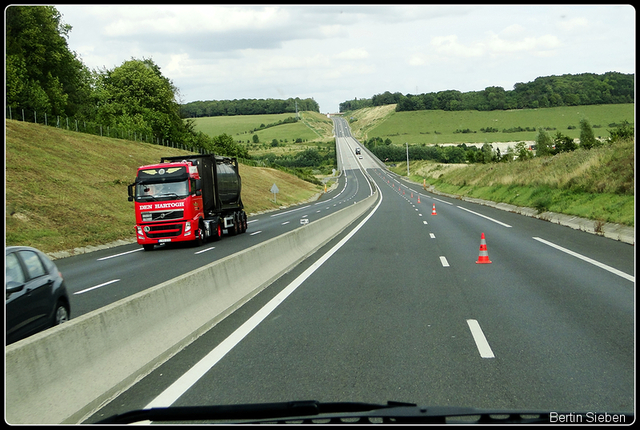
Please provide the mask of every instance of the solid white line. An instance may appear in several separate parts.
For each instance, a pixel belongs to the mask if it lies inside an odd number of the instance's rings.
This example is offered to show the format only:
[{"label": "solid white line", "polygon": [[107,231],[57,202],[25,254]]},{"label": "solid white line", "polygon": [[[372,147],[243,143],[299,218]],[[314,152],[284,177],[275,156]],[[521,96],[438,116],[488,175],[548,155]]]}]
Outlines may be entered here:
[{"label": "solid white line", "polygon": [[337,244],[307,269],[279,293],[228,337],[147,405],[145,409],[156,407],[167,407],[171,405],[217,363],[257,326],[309,277],[346,243],[371,217],[378,209],[382,201],[382,195],[380,191],[380,200],[371,213]]},{"label": "solid white line", "polygon": [[263,231],[258,231],[251,233],[250,236],[256,235],[262,232]]},{"label": "solid white line", "polygon": [[438,257],[440,258],[441,263],[443,266],[444,267],[449,267],[449,264],[446,258],[447,257],[442,256]]},{"label": "solid white line", "polygon": [[120,279],[116,279],[88,288],[87,289],[75,292],[74,294],[80,294],[99,288],[116,282],[120,281]]},{"label": "solid white line", "polygon": [[476,319],[468,319],[467,322],[481,357],[484,358],[495,358],[494,354],[489,345],[483,332],[478,323]]},{"label": "solid white line", "polygon": [[99,261],[106,260],[112,258],[117,257],[135,252],[137,252],[143,250],[143,248],[139,248],[134,250],[122,253],[109,256],[100,258],[96,260]]},{"label": "solid white line", "polygon": [[247,224],[251,223],[256,222],[259,220],[257,219],[253,219],[255,220],[251,220],[247,221]]},{"label": "solid white line", "polygon": [[482,217],[499,224],[509,228],[512,226],[507,224],[489,217],[484,215],[470,210],[460,206],[457,207],[475,215]]},{"label": "solid white line", "polygon": [[453,205],[454,204],[449,202],[433,197],[433,199],[449,205]]},{"label": "solid white line", "polygon": [[215,247],[211,247],[206,249],[205,249],[194,253],[194,255],[200,254],[208,251],[211,250],[215,249]]},{"label": "solid white line", "polygon": [[626,279],[632,282],[635,282],[635,277],[605,264],[597,261],[555,244],[551,242],[545,240],[538,237],[533,237],[533,239],[548,245],[566,253],[608,271]]}]

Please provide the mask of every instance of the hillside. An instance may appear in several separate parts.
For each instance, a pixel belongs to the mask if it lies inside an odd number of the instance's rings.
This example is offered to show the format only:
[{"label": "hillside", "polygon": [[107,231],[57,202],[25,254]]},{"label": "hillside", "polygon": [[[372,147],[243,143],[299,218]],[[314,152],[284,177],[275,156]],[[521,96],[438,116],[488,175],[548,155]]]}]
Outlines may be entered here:
[{"label": "hillside", "polygon": [[559,132],[572,138],[579,138],[580,132],[579,123],[581,119],[586,118],[593,128],[595,136],[605,138],[609,136],[607,129],[613,128],[612,124],[627,121],[633,124],[635,119],[634,104],[618,104],[556,107],[552,108],[484,111],[455,111],[427,110],[403,112],[395,112],[395,105],[389,105],[362,109],[346,114],[345,118],[349,120],[354,135],[361,141],[380,136],[383,140],[390,139],[393,144],[435,144],[486,143],[532,141],[536,139],[538,127],[548,128],[550,134],[554,135]]},{"label": "hillside", "polygon": [[[541,212],[550,211],[605,222],[635,226],[635,147],[633,141],[622,141],[587,151],[578,150],[549,157],[534,158],[523,162],[476,164],[445,164],[422,160],[410,160],[411,179],[420,184],[424,183],[446,193],[534,208]],[[490,112],[462,111],[458,112],[430,111],[395,112],[394,105],[365,108],[345,114],[355,136],[362,141],[377,136],[390,139],[394,144],[423,144],[430,138],[441,144],[473,143],[479,139],[505,151],[507,146],[514,146],[517,137],[525,138],[533,144],[538,132],[454,134],[455,129],[479,128],[490,120],[507,128],[543,123],[570,137],[579,138],[580,127],[568,128],[569,125],[578,126],[580,118],[587,117],[592,124],[604,125],[594,129],[594,134],[603,138],[609,137],[610,123],[620,123],[624,120],[634,122],[634,104],[582,106]],[[406,175],[407,169],[405,161],[391,166],[391,170],[401,175]],[[430,134],[425,131],[429,127],[437,127],[441,134]],[[513,138],[510,143],[502,143],[506,138]]]},{"label": "hillside", "polygon": [[[127,185],[133,181],[138,166],[157,162],[163,156],[189,154],[185,151],[144,143],[102,137],[6,119],[5,200],[5,245],[31,245],[49,253],[91,245],[103,244],[122,239],[133,239],[135,219],[132,203],[127,200]],[[319,187],[277,170],[241,165],[239,170],[243,180],[243,201],[249,214],[307,200],[322,191]],[[275,181],[280,190],[276,205],[269,190]]]},{"label": "hillside", "polygon": [[[300,115],[300,120],[295,122],[285,122],[295,117],[295,114],[275,114],[202,117],[193,119],[195,129],[211,136],[217,136],[223,134],[228,134],[237,142],[246,147],[251,156],[258,156],[270,153],[278,155],[303,151],[311,146],[324,146],[332,144],[333,132],[333,122],[326,115],[310,111],[302,111]],[[280,142],[277,147],[273,147],[271,142],[275,139]],[[253,142],[253,135],[257,135],[258,143]]]}]

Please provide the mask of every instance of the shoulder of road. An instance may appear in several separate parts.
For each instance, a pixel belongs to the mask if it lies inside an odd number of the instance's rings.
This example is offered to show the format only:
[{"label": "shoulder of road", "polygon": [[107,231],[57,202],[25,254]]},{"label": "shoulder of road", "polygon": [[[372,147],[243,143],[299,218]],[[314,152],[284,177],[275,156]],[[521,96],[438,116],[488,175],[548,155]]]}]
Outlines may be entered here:
[{"label": "shoulder of road", "polygon": [[[536,218],[554,223],[590,233],[599,235],[633,245],[635,245],[635,228],[624,225],[611,223],[602,223],[598,221],[578,217],[549,211],[540,213],[535,208],[523,207],[505,203],[498,203],[491,201],[469,197],[444,193],[437,190],[432,186],[428,186],[426,190],[431,193],[452,198],[475,203],[522,215]],[[401,178],[406,182],[419,186],[423,185]]]}]

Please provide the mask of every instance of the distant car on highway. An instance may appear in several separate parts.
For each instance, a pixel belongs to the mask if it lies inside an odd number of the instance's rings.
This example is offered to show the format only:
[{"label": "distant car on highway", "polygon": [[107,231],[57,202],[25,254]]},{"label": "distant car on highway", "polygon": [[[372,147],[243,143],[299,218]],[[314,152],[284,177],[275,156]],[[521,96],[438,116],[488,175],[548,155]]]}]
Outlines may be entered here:
[{"label": "distant car on highway", "polygon": [[25,246],[11,246],[6,248],[5,266],[6,270],[5,286],[6,296],[5,316],[6,320],[6,343],[9,344],[69,320],[70,316],[70,304],[66,287],[62,276],[57,267],[44,253],[37,249]]},{"label": "distant car on highway", "polygon": [[361,151],[359,147],[358,146],[355,150],[355,154],[358,155],[362,154],[361,153]]}]

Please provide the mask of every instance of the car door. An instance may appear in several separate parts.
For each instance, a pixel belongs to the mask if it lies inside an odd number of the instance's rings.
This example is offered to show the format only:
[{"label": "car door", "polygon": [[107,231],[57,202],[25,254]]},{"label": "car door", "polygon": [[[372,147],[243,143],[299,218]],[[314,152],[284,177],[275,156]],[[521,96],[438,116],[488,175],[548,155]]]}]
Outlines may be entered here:
[{"label": "car door", "polygon": [[6,304],[5,308],[6,314],[6,329],[7,343],[13,342],[21,338],[28,329],[28,317],[24,310],[25,304],[29,299],[26,295],[26,276],[24,272],[23,267],[18,257],[17,253],[8,253],[5,261],[6,275]]},{"label": "car door", "polygon": [[[50,326],[50,314],[53,307],[52,301],[52,290],[54,281],[46,269],[37,253],[30,250],[21,250],[13,253],[18,256],[18,261],[21,263],[25,277],[24,288],[17,292],[16,296],[12,301],[11,305],[13,314],[16,322],[16,336],[21,337],[27,336]],[[9,308],[9,302],[6,307]]]}]

